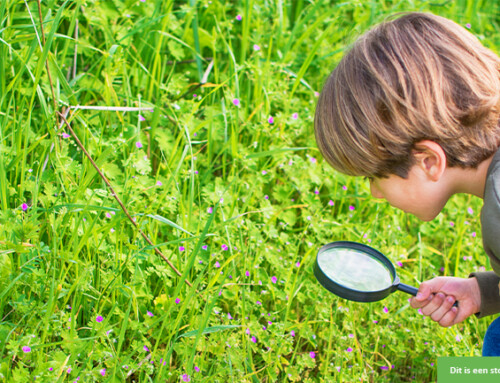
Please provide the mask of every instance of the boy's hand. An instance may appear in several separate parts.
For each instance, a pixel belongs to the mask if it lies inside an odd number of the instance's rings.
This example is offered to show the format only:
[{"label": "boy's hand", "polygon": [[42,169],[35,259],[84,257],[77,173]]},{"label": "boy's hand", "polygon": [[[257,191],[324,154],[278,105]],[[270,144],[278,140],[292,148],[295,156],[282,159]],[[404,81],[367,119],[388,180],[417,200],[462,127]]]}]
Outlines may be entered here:
[{"label": "boy's hand", "polygon": [[[459,323],[480,310],[480,306],[481,300],[479,288],[476,278],[439,277],[423,282],[420,286],[417,296],[412,298],[410,302],[411,307],[416,308],[420,308],[423,315],[428,316],[434,321],[438,322],[442,327],[448,327]],[[458,301],[458,307],[453,307],[454,301]]]}]

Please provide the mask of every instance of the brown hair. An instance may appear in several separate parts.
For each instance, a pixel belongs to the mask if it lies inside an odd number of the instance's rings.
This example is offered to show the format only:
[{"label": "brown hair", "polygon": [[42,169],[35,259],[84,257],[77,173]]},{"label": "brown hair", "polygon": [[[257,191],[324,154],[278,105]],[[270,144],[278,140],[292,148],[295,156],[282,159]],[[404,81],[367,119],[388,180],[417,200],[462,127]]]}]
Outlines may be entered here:
[{"label": "brown hair", "polygon": [[315,133],[318,146],[326,160],[336,169],[345,174],[383,177],[393,174],[406,178],[413,163],[411,152],[417,142],[426,139],[438,142],[446,153],[448,166],[474,167],[494,153],[500,145],[499,111],[500,107],[500,58],[484,46],[466,29],[445,18],[425,13],[408,13],[396,19],[384,22],[361,36],[327,79],[317,105],[315,119]]}]

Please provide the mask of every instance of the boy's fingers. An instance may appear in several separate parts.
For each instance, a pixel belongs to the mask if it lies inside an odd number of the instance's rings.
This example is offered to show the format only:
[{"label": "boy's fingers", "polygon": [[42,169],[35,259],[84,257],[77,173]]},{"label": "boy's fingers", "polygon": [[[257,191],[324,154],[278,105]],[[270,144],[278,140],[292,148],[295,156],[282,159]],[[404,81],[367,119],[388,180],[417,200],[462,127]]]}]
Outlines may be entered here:
[{"label": "boy's fingers", "polygon": [[430,316],[435,312],[439,310],[443,303],[445,299],[445,297],[443,293],[437,293],[434,297],[428,304],[423,307],[422,308],[422,314],[426,316]]},{"label": "boy's fingers", "polygon": [[423,282],[419,287],[419,289],[415,298],[418,301],[423,302],[431,295],[432,291],[431,287],[428,282]]},{"label": "boy's fingers", "polygon": [[457,316],[458,312],[458,311],[457,307],[453,307],[441,318],[442,319],[438,322],[440,326],[445,327],[449,327],[455,324],[455,320]]},{"label": "boy's fingers", "polygon": [[433,312],[429,315],[433,321],[440,322],[446,315],[449,312],[453,305],[455,301],[454,297],[450,296],[446,296],[441,293],[436,294],[438,295],[442,295],[442,302],[440,306]]},{"label": "boy's fingers", "polygon": [[430,303],[434,296],[435,295],[431,294],[424,301],[420,301],[416,300],[416,297],[411,298],[410,302],[410,306],[413,308],[420,308],[424,307],[428,304]]}]

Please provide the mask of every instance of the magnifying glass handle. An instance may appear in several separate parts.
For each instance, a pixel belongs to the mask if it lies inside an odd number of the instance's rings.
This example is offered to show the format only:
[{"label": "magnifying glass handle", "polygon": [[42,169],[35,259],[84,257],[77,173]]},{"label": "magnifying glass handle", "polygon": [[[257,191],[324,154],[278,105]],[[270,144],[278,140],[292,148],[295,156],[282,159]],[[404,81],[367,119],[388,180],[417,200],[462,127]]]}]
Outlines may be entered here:
[{"label": "magnifying glass handle", "polygon": [[[405,283],[399,283],[398,287],[396,288],[399,290],[410,294],[414,296],[416,296],[418,289],[412,286],[404,284]],[[455,301],[453,305],[453,307],[458,307],[458,301]]]}]

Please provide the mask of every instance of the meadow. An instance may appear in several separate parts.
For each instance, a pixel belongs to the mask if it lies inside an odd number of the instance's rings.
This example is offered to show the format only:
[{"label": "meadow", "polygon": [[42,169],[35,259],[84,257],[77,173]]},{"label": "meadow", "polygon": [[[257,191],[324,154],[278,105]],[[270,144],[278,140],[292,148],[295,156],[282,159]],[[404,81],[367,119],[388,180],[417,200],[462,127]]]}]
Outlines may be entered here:
[{"label": "meadow", "polygon": [[409,295],[398,292],[379,302],[363,304],[337,298],[318,284],[312,270],[317,251],[324,244],[338,240],[358,241],[379,249],[395,263],[402,282],[415,286],[436,275],[468,276],[469,272],[491,268],[482,247],[479,216],[482,200],[457,194],[434,221],[424,223],[370,196],[368,181],[336,173],[322,158],[314,141],[313,120],[317,98],[325,79],[357,36],[373,25],[400,11],[426,11],[447,17],[467,28],[496,53],[500,44],[500,8],[496,0],[402,0],[398,1],[216,0],[74,0],[0,1],[0,382],[435,382],[437,356],[481,356],[482,337],[492,318],[470,318],[458,326],[444,329],[408,306]]}]

